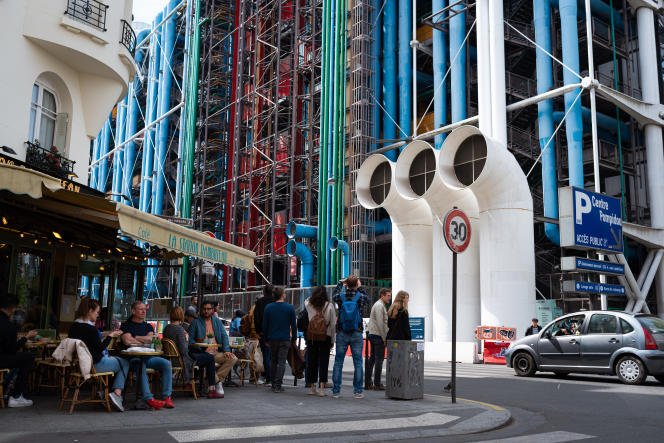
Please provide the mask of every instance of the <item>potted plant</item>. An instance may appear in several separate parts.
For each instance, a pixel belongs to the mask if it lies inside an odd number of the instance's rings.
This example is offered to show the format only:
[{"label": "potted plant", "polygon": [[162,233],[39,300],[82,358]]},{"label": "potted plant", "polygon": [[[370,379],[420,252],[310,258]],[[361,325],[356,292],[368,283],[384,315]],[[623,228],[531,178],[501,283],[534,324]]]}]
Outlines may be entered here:
[{"label": "potted plant", "polygon": [[153,341],[154,349],[157,352],[161,352],[163,348],[162,343],[162,341],[158,338],[157,338]]},{"label": "potted plant", "polygon": [[208,332],[206,342],[207,344],[211,344],[213,339],[214,339],[214,334]]}]

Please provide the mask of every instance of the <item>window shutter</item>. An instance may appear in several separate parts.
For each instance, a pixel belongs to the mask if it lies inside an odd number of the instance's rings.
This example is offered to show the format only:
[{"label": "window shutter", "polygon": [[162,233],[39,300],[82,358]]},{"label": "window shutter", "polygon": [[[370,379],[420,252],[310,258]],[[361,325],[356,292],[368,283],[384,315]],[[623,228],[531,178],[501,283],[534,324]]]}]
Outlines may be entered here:
[{"label": "window shutter", "polygon": [[53,145],[57,147],[60,152],[64,155],[67,154],[67,144],[66,146],[67,139],[68,117],[68,113],[58,113],[56,117]]}]

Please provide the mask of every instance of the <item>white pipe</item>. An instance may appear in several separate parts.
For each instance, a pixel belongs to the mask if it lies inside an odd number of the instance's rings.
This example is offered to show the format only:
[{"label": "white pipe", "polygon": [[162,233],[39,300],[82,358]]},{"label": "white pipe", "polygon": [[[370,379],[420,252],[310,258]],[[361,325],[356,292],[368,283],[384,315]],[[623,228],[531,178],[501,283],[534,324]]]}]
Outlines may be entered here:
[{"label": "white pipe", "polygon": [[[463,126],[450,133],[443,144],[438,162],[438,171],[444,183],[453,188],[469,188],[477,199],[480,216],[480,260],[481,316],[482,324],[489,325],[516,327],[518,336],[523,336],[525,331],[520,328],[524,319],[531,318],[535,312],[535,271],[533,209],[532,197],[527,180],[516,159],[503,145],[483,135],[477,127]],[[465,184],[460,181],[455,171],[454,161],[458,151],[463,148],[464,153],[469,153],[471,146],[475,152],[474,157],[478,158],[482,148],[486,149],[485,164],[475,162],[473,178],[464,177]]]},{"label": "white pipe", "polygon": [[[641,7],[636,10],[640,74],[640,79],[643,101],[651,103],[660,103],[657,60],[657,51],[655,33],[654,15],[652,10],[646,7]],[[651,225],[655,228],[664,228],[664,181],[664,151],[664,145],[662,137],[662,129],[655,125],[646,125],[644,129],[648,183],[649,206],[651,218]],[[664,264],[661,263],[657,274],[655,283],[657,298],[658,315],[664,318]]]},{"label": "white pipe", "polygon": [[[393,184],[395,164],[382,154],[375,154],[368,157],[359,169],[356,187],[357,200],[362,206],[368,209],[384,208],[388,213],[392,221],[392,286],[393,294],[400,290],[409,292],[409,315],[425,317],[425,341],[431,341],[432,255],[432,218],[428,205],[422,200],[408,200],[400,195]],[[382,172],[386,173],[381,179],[389,188],[384,199],[375,200],[371,192],[371,182],[373,175]],[[389,168],[376,170],[385,164]]]},{"label": "white pipe", "polygon": [[475,341],[474,336],[475,327],[480,324],[479,246],[479,211],[476,199],[469,189],[453,189],[446,186],[437,173],[424,193],[420,195],[413,190],[410,171],[414,160],[422,152],[431,151],[434,159],[438,157],[439,151],[434,150],[429,143],[422,141],[413,141],[402,151],[396,164],[394,181],[398,192],[406,199],[416,201],[422,199],[429,205],[433,218],[432,234],[433,238],[432,273],[433,279],[432,317],[433,321],[433,346],[425,351],[429,360],[449,361],[451,357],[451,318],[450,309],[452,305],[452,253],[444,242],[442,222],[446,213],[455,206],[461,209],[469,216],[471,224],[471,238],[469,248],[458,256],[458,274],[457,351],[457,361],[473,363]]},{"label": "white pipe", "polygon": [[637,302],[634,307],[634,312],[641,312],[642,308],[646,307],[645,302],[652,283],[654,279],[656,272],[661,262],[664,251],[660,249],[656,253],[651,266],[649,270],[646,278],[641,288],[641,292],[642,296]]},{"label": "white pipe", "polygon": [[491,72],[490,49],[489,38],[490,40],[489,23],[489,0],[478,0],[476,4],[477,67],[478,75],[478,121],[480,130],[486,134],[492,134],[491,99]]},{"label": "white pipe", "polygon": [[500,143],[506,148],[507,144],[505,78],[504,22],[503,17],[503,0],[493,0],[489,2],[489,35],[490,57],[491,97],[492,138]]}]

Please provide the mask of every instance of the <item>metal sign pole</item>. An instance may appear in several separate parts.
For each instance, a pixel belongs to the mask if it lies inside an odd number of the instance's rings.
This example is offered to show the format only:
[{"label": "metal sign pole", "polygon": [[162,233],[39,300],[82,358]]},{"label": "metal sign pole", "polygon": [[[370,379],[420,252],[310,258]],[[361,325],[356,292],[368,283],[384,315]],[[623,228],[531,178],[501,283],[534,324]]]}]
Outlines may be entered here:
[{"label": "metal sign pole", "polygon": [[452,403],[456,403],[456,349],[457,341],[456,337],[457,327],[457,253],[453,251],[452,272],[452,349],[451,386]]}]

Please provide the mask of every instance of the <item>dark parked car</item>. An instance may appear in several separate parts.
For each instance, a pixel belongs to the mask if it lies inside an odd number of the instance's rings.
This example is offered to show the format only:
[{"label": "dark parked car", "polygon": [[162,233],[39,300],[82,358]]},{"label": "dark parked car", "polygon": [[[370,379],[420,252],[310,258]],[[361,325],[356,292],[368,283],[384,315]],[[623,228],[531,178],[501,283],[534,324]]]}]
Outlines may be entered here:
[{"label": "dark parked car", "polygon": [[649,374],[664,384],[664,320],[652,315],[607,311],[584,311],[563,316],[550,323],[538,334],[525,337],[512,343],[505,354],[507,366],[513,367],[517,376],[531,376],[538,371],[550,371],[560,376],[564,376],[570,373],[589,373],[617,375],[624,384],[642,384]]}]

